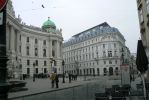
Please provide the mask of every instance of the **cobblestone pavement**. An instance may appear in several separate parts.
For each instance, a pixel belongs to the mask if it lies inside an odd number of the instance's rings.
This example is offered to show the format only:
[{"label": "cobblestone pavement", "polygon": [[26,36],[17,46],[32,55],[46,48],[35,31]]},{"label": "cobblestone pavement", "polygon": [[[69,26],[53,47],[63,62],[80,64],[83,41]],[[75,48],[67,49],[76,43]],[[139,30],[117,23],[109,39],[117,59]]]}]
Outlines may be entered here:
[{"label": "cobblestone pavement", "polygon": [[[23,91],[10,93],[8,95],[9,98],[21,96],[26,95],[33,94],[37,93],[44,92],[52,90],[57,90],[57,89],[58,88],[51,88],[51,80],[48,78],[42,79],[36,78],[35,82],[33,82],[33,79],[29,78],[31,79],[27,79],[23,81],[27,82],[26,87],[27,88],[29,89],[27,91]],[[73,80],[70,84],[68,78],[65,78],[65,83],[62,83],[62,78],[59,78],[59,87],[58,89],[60,89],[64,88],[71,87],[79,85],[84,84],[91,82],[94,82],[98,80],[101,80],[102,83],[104,79],[105,80],[108,78],[99,76],[93,77],[94,76],[90,76],[86,78],[86,82],[84,77],[80,77],[76,80],[75,81]],[[16,80],[18,79],[14,79],[12,80]]]},{"label": "cobblestone pavement", "polygon": [[[11,98],[21,96],[33,94],[49,91],[62,89],[65,88],[73,87],[75,86],[87,84],[90,84],[90,86],[93,85],[97,85],[95,86],[91,86],[94,88],[88,87],[88,88],[90,91],[89,90],[90,94],[92,89],[93,91],[93,89],[98,91],[99,93],[99,91],[104,92],[104,89],[107,88],[111,87],[114,84],[119,84],[121,83],[120,79],[118,80],[112,77],[103,76],[99,76],[93,77],[94,76],[90,76],[86,78],[86,82],[85,79],[85,77],[79,77],[76,81],[72,81],[70,84],[68,78],[65,78],[65,83],[62,83],[62,78],[59,78],[59,87],[58,89],[56,88],[51,88],[51,80],[48,78],[42,79],[36,78],[35,82],[34,83],[32,78],[24,80],[26,82],[27,82],[26,86],[28,89],[27,91],[23,91],[17,92],[9,93],[8,97]],[[54,98],[54,99],[49,99],[52,100],[60,100],[60,99],[57,98],[62,98],[64,99],[62,100],[70,100],[67,98],[71,98],[69,99],[71,100],[73,94],[71,94],[71,90],[69,89],[64,92],[62,91],[57,92],[57,95],[59,96],[53,97],[51,95],[51,98]],[[137,89],[136,86],[140,81],[139,77],[138,79],[137,77],[131,84],[132,89],[135,90]],[[77,94],[81,95],[85,95],[82,92],[81,88],[84,89],[86,89],[82,87],[80,88],[75,88],[75,91],[79,91],[78,92]],[[143,100],[142,97],[134,97],[136,96],[132,97],[131,96],[130,100]],[[93,96],[90,97],[93,99],[85,99],[88,100],[94,100]],[[74,99],[77,100],[84,100],[82,99]],[[92,84],[92,83],[96,83],[97,84]],[[93,92],[92,94],[94,94]],[[78,98],[80,98],[79,96]],[[55,98],[56,98],[58,99],[55,99]],[[59,94],[61,95],[58,95]]]}]

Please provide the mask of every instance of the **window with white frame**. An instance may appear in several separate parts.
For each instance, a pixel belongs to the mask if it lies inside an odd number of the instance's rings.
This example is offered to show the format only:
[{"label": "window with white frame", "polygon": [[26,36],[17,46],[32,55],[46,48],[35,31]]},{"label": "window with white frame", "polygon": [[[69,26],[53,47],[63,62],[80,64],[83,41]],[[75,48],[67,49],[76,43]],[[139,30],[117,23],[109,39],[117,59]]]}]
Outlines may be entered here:
[{"label": "window with white frame", "polygon": [[108,57],[112,57],[112,51],[108,51]]}]

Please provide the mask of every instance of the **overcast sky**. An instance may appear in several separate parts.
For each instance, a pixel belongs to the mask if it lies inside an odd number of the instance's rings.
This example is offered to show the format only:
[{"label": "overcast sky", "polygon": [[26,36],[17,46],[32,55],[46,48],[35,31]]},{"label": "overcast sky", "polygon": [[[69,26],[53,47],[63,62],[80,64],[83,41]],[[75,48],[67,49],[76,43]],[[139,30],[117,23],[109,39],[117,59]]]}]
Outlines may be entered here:
[{"label": "overcast sky", "polygon": [[[41,27],[44,21],[45,22],[49,16],[51,20],[56,24],[57,28],[62,28],[64,40],[68,39],[75,34],[79,33],[87,29],[102,23],[107,22],[110,26],[118,28],[119,30],[124,36],[126,40],[126,45],[130,50],[130,51],[134,53],[136,52],[137,44],[137,40],[138,40],[140,36],[139,29],[139,24],[137,11],[136,0],[12,0],[16,15],[16,17],[19,13],[22,19],[26,24],[31,25],[29,24],[36,26]],[[45,8],[41,8],[43,7],[40,5],[44,5]]]}]

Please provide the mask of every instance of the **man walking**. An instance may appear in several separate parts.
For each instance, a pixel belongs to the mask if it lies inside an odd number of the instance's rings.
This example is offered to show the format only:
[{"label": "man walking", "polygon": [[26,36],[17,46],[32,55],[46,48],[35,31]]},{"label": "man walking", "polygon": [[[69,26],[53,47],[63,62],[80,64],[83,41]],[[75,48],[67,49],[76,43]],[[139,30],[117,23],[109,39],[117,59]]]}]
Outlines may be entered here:
[{"label": "man walking", "polygon": [[55,78],[56,84],[56,88],[59,88],[58,84],[59,82],[59,78],[57,74],[56,74]]}]

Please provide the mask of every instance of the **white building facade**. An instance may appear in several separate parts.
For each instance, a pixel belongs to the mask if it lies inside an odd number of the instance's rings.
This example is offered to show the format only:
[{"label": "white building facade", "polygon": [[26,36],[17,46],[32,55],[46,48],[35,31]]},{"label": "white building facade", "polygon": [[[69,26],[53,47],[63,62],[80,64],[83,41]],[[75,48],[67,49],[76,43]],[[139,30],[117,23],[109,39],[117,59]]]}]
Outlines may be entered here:
[{"label": "white building facade", "polygon": [[6,26],[7,32],[7,51],[8,59],[9,59],[7,64],[8,70],[8,75],[11,77],[19,78],[22,74],[25,74],[29,76],[33,76],[33,74],[38,74],[43,73],[47,74],[52,72],[53,71],[59,74],[62,73],[62,67],[61,69],[62,63],[62,43],[63,39],[62,34],[62,30],[60,29],[56,29],[56,25],[49,19],[43,23],[42,28],[37,27],[30,25],[29,26],[22,22],[20,16],[19,16],[16,18],[13,8],[11,0],[9,0],[7,6],[7,28]]},{"label": "white building facade", "polygon": [[64,69],[66,73],[76,74],[77,73],[79,75],[118,75],[120,72],[120,67],[122,64],[122,55],[123,57],[123,64],[129,62],[129,58],[130,52],[128,48],[127,48],[125,44],[125,40],[123,36],[119,31],[118,29],[110,26],[105,22],[101,24],[86,30],[80,33],[73,36],[72,37],[72,38],[67,41],[64,42],[63,47],[63,57],[65,64],[65,65]]}]

